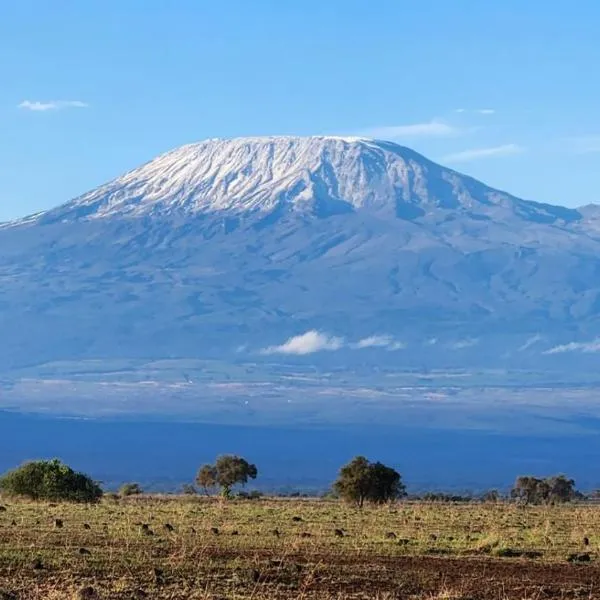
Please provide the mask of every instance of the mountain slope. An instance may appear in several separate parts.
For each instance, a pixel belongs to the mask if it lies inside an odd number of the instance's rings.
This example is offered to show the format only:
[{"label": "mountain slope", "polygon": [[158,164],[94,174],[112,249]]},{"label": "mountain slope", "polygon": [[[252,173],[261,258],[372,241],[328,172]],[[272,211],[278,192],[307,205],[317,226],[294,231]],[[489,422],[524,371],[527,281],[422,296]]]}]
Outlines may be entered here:
[{"label": "mountain slope", "polygon": [[455,359],[447,349],[424,345],[424,339],[478,340],[463,346],[462,360],[496,359],[540,331],[559,342],[600,331],[600,247],[591,210],[579,211],[521,200],[438,165],[408,149],[386,142],[360,139],[319,137],[210,140],[176,149],[60,207],[0,227],[0,337],[5,340],[0,357],[6,365],[85,357],[231,356],[240,345],[254,352],[311,328],[349,338],[385,334],[401,339],[413,348],[409,360],[442,362]]}]

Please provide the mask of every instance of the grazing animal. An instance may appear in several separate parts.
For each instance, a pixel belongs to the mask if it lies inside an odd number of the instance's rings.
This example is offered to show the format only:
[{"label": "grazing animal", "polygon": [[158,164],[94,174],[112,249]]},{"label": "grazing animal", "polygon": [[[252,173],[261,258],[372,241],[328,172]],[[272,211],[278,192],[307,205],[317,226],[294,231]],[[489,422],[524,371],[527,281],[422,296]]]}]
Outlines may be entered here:
[{"label": "grazing animal", "polygon": [[273,529],[272,532],[273,535],[277,537],[280,537],[281,534],[279,530],[277,529]]},{"label": "grazing animal", "polygon": [[344,537],[344,531],[341,529],[335,529],[334,532],[335,536],[338,537]]},{"label": "grazing animal", "polygon": [[308,538],[312,537],[310,532],[302,532],[301,535],[302,538]]},{"label": "grazing animal", "polygon": [[588,537],[584,537],[583,539],[583,543],[585,546],[589,546],[590,542]]},{"label": "grazing animal", "polygon": [[152,573],[154,580],[157,584],[162,584],[164,581],[164,571],[161,569],[154,567]]},{"label": "grazing animal", "polygon": [[175,529],[171,524],[167,523],[165,523],[164,526],[165,530],[170,531],[168,532],[173,532]]},{"label": "grazing animal", "polygon": [[397,535],[393,532],[387,532],[385,535],[386,539],[390,539],[393,540],[397,539]]},{"label": "grazing animal", "polygon": [[63,528],[64,524],[62,519],[55,519],[54,522],[54,527],[57,528]]},{"label": "grazing animal", "polygon": [[298,516],[294,516],[293,518],[292,516],[292,521],[295,522],[302,522],[303,520],[302,518]]},{"label": "grazing animal", "polygon": [[219,529],[216,527],[212,527],[210,530],[213,535],[219,535]]},{"label": "grazing animal", "polygon": [[89,586],[80,589],[77,594],[77,600],[96,600],[100,598],[98,594],[93,587]]},{"label": "grazing animal", "polygon": [[0,505],[0,512],[6,512],[7,510],[5,506]]},{"label": "grazing animal", "polygon": [[91,555],[91,553],[88,549],[81,547],[83,548],[79,548],[78,553],[83,556],[84,555]]},{"label": "grazing animal", "polygon": [[239,534],[240,533],[236,530],[233,530],[231,533],[232,536],[238,536]]},{"label": "grazing animal", "polygon": [[591,557],[589,553],[573,553],[568,556],[567,561],[571,563],[587,563],[591,561]]},{"label": "grazing animal", "polygon": [[35,558],[32,562],[32,568],[35,570],[40,570],[44,568],[43,565],[42,560],[39,558]]}]

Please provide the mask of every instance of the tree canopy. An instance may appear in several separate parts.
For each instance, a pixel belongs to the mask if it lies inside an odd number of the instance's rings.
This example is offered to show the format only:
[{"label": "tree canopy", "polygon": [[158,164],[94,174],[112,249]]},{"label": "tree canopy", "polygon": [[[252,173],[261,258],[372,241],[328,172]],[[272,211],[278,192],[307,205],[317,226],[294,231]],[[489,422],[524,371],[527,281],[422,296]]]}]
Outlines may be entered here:
[{"label": "tree canopy", "polygon": [[518,477],[511,492],[511,496],[518,501],[527,504],[549,504],[569,502],[577,498],[578,494],[575,488],[575,481],[563,475],[558,475],[542,479],[531,476],[522,476]]},{"label": "tree canopy", "polygon": [[361,508],[365,501],[376,503],[385,503],[400,498],[406,494],[405,487],[399,473],[392,468],[385,465],[380,462],[371,463],[364,456],[358,456],[340,469],[339,475],[333,486],[335,491],[345,500],[356,504]]},{"label": "tree canopy", "polygon": [[222,455],[217,458],[215,465],[206,464],[201,467],[196,478],[196,483],[207,492],[214,487],[220,487],[223,495],[228,497],[231,493],[231,489],[236,485],[245,485],[249,479],[256,479],[258,474],[257,467],[241,457],[234,455]]}]

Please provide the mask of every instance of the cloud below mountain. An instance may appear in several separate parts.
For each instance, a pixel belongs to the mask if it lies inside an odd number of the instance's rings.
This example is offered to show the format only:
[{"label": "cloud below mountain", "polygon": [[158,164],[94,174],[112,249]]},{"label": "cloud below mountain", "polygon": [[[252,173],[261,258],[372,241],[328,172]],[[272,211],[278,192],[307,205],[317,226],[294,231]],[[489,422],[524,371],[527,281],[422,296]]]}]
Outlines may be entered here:
[{"label": "cloud below mountain", "polygon": [[404,349],[407,346],[402,342],[389,335],[374,335],[363,338],[356,342],[348,342],[343,338],[331,335],[327,333],[315,330],[311,330],[299,335],[290,338],[282,344],[268,347],[261,350],[261,354],[268,355],[277,354],[300,355],[305,355],[323,351],[337,351],[345,348],[355,350],[359,350],[373,348],[378,348],[393,351]]}]

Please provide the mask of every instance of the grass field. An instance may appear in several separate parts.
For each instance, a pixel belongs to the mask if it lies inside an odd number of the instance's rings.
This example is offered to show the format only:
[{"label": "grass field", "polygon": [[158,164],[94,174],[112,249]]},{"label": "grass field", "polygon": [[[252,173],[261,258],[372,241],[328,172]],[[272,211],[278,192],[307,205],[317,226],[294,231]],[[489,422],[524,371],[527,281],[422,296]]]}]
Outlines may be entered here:
[{"label": "grass field", "polygon": [[508,504],[403,504],[358,510],[335,501],[272,499],[223,502],[195,497],[137,497],[115,501],[107,498],[97,506],[39,504],[4,500],[0,512],[0,600],[95,598],[120,599],[347,598],[483,598],[600,598],[600,563],[596,566],[600,543],[600,506],[520,507]]}]

